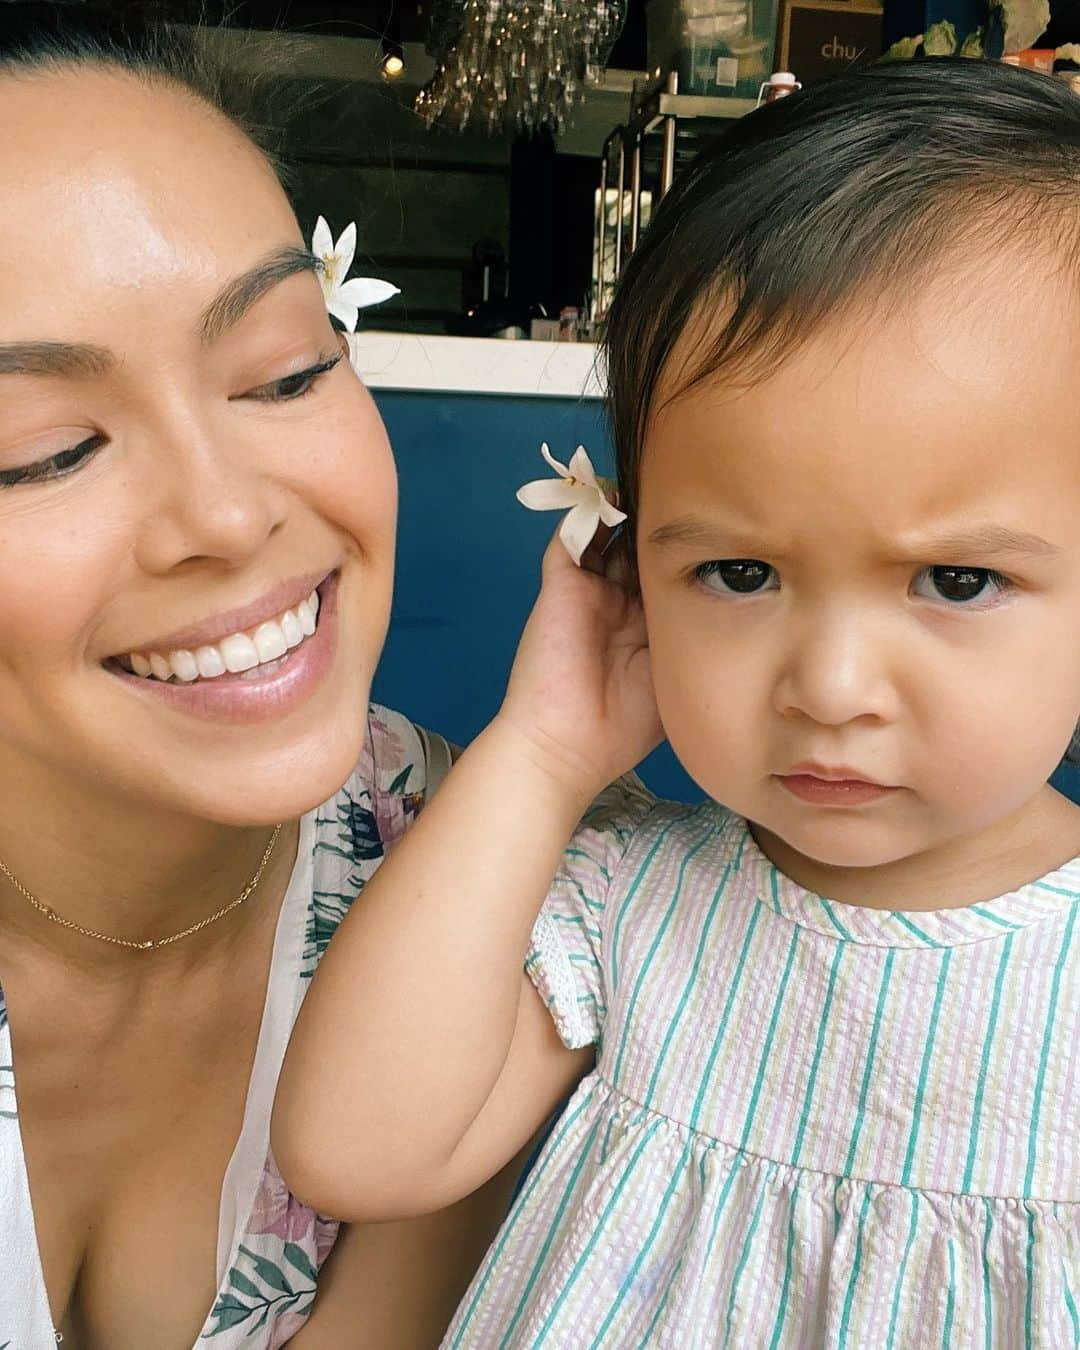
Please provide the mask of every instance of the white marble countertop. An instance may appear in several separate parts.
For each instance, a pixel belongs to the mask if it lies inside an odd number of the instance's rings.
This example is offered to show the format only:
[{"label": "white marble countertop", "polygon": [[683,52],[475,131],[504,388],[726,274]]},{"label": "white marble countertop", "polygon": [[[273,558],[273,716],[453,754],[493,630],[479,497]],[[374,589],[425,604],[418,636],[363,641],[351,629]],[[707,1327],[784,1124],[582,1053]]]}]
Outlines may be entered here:
[{"label": "white marble countertop", "polygon": [[363,331],[349,336],[352,362],[368,386],[374,389],[397,389],[501,395],[602,398],[602,387],[595,370],[597,347],[593,344],[450,337],[370,331]]}]

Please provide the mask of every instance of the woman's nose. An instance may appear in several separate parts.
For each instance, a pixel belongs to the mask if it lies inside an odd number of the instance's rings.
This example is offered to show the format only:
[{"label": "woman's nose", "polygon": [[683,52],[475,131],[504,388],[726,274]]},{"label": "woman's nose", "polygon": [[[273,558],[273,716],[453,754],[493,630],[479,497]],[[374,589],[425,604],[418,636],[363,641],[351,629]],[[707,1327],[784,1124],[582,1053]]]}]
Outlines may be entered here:
[{"label": "woman's nose", "polygon": [[145,570],[161,574],[194,560],[210,560],[232,566],[242,565],[260,550],[286,519],[288,494],[261,469],[248,450],[230,446],[223,435],[185,435],[183,444],[157,445],[146,470],[154,478],[141,519],[136,548],[138,561]]},{"label": "woman's nose", "polygon": [[891,679],[887,640],[872,615],[851,602],[828,613],[818,612],[792,624],[774,692],[775,707],[785,718],[804,717],[822,725],[839,726],[863,719],[887,723],[895,714],[895,693]]}]

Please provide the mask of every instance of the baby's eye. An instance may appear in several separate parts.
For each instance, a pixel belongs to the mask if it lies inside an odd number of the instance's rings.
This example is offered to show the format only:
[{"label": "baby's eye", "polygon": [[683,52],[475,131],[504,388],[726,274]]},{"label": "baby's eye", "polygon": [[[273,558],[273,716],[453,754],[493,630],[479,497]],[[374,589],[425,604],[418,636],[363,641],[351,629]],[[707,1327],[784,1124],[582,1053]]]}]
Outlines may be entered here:
[{"label": "baby's eye", "polygon": [[779,588],[779,579],[774,568],[759,559],[729,559],[709,561],[694,568],[694,575],[703,585],[717,593],[749,594]]},{"label": "baby's eye", "polygon": [[920,572],[913,586],[913,593],[925,598],[942,600],[955,605],[969,605],[976,601],[990,602],[997,596],[1011,588],[1011,584],[1007,578],[991,569],[963,566],[950,566],[938,565],[929,567]]}]

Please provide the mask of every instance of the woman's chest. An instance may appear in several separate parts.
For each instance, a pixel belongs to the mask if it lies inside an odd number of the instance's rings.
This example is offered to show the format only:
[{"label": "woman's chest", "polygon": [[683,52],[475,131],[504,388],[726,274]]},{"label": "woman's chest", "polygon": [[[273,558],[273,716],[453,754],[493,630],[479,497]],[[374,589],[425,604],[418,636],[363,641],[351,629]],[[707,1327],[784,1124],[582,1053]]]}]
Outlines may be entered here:
[{"label": "woman's chest", "polygon": [[[38,1251],[53,1321],[68,1350],[126,1350],[131,1347],[185,1350],[195,1342],[215,1297],[219,1213],[223,1179],[241,1128],[261,1009],[259,982],[240,981],[217,1001],[213,1016],[183,1000],[174,1009],[144,1006],[132,1019],[67,1014],[45,1021],[17,1001],[18,989],[6,988],[12,1019],[17,1110]],[[18,1031],[25,1011],[26,1037]]]}]

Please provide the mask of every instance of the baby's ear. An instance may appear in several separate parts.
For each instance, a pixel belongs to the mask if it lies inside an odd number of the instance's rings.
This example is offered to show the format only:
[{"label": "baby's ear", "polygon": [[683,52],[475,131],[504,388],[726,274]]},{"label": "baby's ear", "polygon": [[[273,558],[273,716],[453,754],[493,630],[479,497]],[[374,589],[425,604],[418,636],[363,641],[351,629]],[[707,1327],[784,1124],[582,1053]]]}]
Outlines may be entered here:
[{"label": "baby's ear", "polygon": [[636,596],[640,594],[640,580],[638,572],[635,542],[636,533],[632,516],[622,523],[605,551],[605,558],[608,563],[607,574],[620,582],[628,592]]}]

